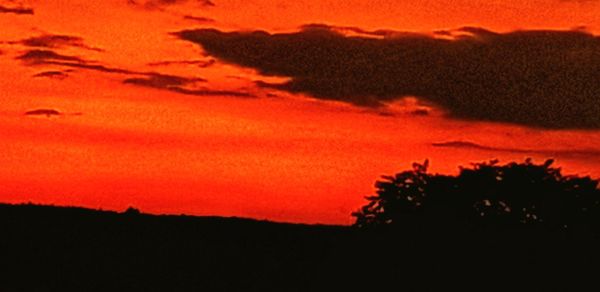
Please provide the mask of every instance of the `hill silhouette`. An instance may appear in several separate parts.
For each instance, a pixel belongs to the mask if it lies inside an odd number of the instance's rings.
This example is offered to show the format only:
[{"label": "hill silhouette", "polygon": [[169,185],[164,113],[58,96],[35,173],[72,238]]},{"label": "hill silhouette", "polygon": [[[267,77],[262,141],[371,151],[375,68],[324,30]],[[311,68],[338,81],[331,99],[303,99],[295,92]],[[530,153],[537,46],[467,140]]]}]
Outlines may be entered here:
[{"label": "hill silhouette", "polygon": [[[500,193],[487,192],[486,179],[491,177],[495,182],[522,178],[530,187],[537,184],[536,178],[545,177],[545,182],[569,182],[578,200],[564,210],[573,210],[578,203],[596,205],[596,201],[582,195],[597,181],[574,176],[563,177],[548,161],[540,166],[528,161],[500,166],[496,162],[479,164],[463,169],[457,177],[428,174],[426,164],[415,164],[412,169],[376,183],[379,191],[357,214],[357,225],[351,226],[301,225],[236,218],[206,217],[144,214],[132,207],[121,213],[72,207],[0,204],[0,291],[373,291],[392,288],[399,291],[435,291],[452,289],[486,291],[577,291],[591,286],[597,288],[596,270],[600,260],[600,234],[596,226],[597,209],[589,209],[590,215],[556,216],[542,207],[526,212],[507,212],[506,207],[517,210],[517,205],[540,200],[536,195],[514,201]],[[565,201],[555,200],[560,188],[547,188],[553,199],[545,206],[559,206]],[[407,192],[390,192],[401,180],[405,183]],[[456,192],[441,197],[442,192],[449,186],[458,186]],[[570,228],[561,228],[562,220],[574,220]],[[537,175],[530,176],[518,172],[526,168]],[[504,171],[499,180],[493,175],[498,169]],[[469,204],[484,198],[481,194],[486,194],[484,204]],[[380,200],[391,194],[393,199],[386,203]],[[509,175],[507,170],[514,170],[516,176]]]}]

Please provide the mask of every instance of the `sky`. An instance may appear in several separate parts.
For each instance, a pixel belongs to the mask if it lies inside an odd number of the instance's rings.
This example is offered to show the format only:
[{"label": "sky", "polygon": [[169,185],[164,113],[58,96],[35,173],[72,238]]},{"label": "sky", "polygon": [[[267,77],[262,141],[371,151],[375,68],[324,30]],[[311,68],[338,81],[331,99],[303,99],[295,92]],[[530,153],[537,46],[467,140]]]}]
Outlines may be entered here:
[{"label": "sky", "polygon": [[600,20],[600,1],[588,0],[501,1],[455,0],[404,1],[382,0],[280,0],[104,0],[0,0],[0,171],[0,202],[68,205],[120,211],[132,206],[148,213],[231,216],[301,223],[352,224],[351,212],[357,210],[374,190],[374,183],[379,177],[409,169],[412,163],[429,159],[431,172],[453,174],[463,165],[497,159],[505,163],[532,157],[536,163],[552,157],[565,173],[600,177]]}]

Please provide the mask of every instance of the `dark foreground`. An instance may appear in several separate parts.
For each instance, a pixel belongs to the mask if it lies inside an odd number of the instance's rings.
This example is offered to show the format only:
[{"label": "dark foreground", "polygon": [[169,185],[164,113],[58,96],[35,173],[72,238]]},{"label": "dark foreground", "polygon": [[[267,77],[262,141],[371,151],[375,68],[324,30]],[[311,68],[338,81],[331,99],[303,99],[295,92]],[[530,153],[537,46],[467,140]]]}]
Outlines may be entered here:
[{"label": "dark foreground", "polygon": [[598,291],[600,284],[600,241],[593,233],[583,236],[564,233],[536,233],[520,231],[489,232],[455,231],[446,229],[416,230],[403,232],[355,230],[349,227],[281,224],[243,219],[181,216],[155,216],[133,213],[117,213],[84,209],[26,205],[0,205],[0,291],[292,291],[455,291],[467,290],[488,291],[583,291]]}]

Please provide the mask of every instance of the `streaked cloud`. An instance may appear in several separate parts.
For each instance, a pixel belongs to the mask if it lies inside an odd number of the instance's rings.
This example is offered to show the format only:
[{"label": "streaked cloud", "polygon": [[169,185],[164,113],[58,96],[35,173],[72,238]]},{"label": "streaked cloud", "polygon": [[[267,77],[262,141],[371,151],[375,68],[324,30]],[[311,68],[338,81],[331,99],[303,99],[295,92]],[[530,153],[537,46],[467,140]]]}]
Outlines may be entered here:
[{"label": "streaked cloud", "polygon": [[1,2],[0,3],[0,13],[6,13],[24,15],[33,15],[34,13],[34,9],[30,7],[26,6],[22,3],[17,3],[14,1],[3,1]]},{"label": "streaked cloud", "polygon": [[[87,60],[76,56],[64,55],[51,50],[39,50],[30,50],[17,57],[28,66],[50,65],[55,66],[81,69],[114,74],[120,74],[130,76],[123,80],[123,83],[133,85],[171,91],[187,95],[206,96],[215,96],[254,97],[254,95],[243,90],[224,90],[202,87],[198,87],[198,84],[207,82],[204,78],[198,77],[187,77],[154,72],[132,70],[104,65],[96,62]],[[71,72],[73,69],[67,69],[61,71],[53,70],[41,72],[34,75],[34,77],[45,77],[63,79],[67,77],[67,72]]]},{"label": "streaked cloud", "polygon": [[26,110],[25,115],[32,116],[47,116],[45,117],[58,116],[62,114],[57,110],[53,109],[52,109],[37,109],[33,110],[27,111]]},{"label": "streaked cloud", "polygon": [[46,63],[54,61],[66,61],[78,63],[86,63],[86,61],[80,57],[74,56],[64,55],[51,50],[33,49],[35,50],[30,50],[19,56],[16,58],[32,65]]},{"label": "streaked cloud", "polygon": [[198,16],[189,15],[185,15],[184,14],[183,19],[190,20],[200,23],[211,23],[215,22],[215,20],[211,18]]},{"label": "streaked cloud", "polygon": [[149,87],[158,88],[165,88],[178,87],[187,85],[198,82],[204,82],[207,80],[200,78],[186,78],[178,76],[161,74],[155,73],[147,73],[145,77],[137,78],[129,78],[123,81],[123,83],[128,84],[132,84]]},{"label": "streaked cloud", "polygon": [[432,146],[443,148],[453,148],[488,151],[501,152],[515,153],[544,155],[550,157],[560,156],[561,157],[600,157],[600,150],[594,149],[560,149],[552,150],[536,149],[514,148],[508,148],[492,146],[487,146],[468,141],[449,141],[447,142],[432,143]]},{"label": "streaked cloud", "polygon": [[127,2],[128,4],[142,7],[151,9],[156,8],[160,8],[165,6],[182,4],[192,2],[199,5],[203,7],[210,7],[215,6],[215,3],[210,0],[128,0]]},{"label": "streaked cloud", "polygon": [[172,60],[160,61],[148,63],[149,66],[160,66],[179,65],[193,65],[202,68],[206,68],[211,66],[215,64],[217,60],[211,59],[209,60]]},{"label": "streaked cloud", "polygon": [[47,78],[56,79],[60,80],[64,79],[68,77],[68,72],[70,72],[73,70],[66,70],[60,71],[53,70],[49,71],[44,71],[36,74],[32,76],[35,77],[42,78],[40,77]]},{"label": "streaked cloud", "polygon": [[64,35],[50,34],[39,35],[41,36],[30,37],[14,43],[18,43],[30,47],[35,47],[50,48],[54,49],[68,47],[75,47],[87,49],[97,51],[101,51],[101,49],[92,47],[87,45],[83,42],[83,38],[75,36]]},{"label": "streaked cloud", "polygon": [[248,92],[241,90],[238,91],[234,90],[217,90],[204,87],[205,88],[199,88],[196,86],[198,82],[205,82],[206,80],[199,78],[185,78],[176,76],[159,74],[146,74],[145,77],[128,78],[123,81],[124,84],[129,84],[171,91],[187,95],[206,96],[223,96],[246,97],[254,97],[254,95]]}]

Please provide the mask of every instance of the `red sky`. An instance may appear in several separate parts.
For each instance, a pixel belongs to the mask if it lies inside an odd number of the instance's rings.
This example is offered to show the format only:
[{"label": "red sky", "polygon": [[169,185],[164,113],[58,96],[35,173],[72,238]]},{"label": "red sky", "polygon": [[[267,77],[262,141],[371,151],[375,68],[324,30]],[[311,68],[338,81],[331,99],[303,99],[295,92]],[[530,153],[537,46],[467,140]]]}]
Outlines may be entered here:
[{"label": "red sky", "polygon": [[[134,206],[145,212],[204,215],[238,216],[292,222],[352,224],[351,212],[364,204],[363,196],[371,194],[377,177],[409,168],[412,162],[430,159],[432,172],[455,173],[460,165],[497,158],[505,162],[532,157],[538,162],[551,157],[567,172],[600,177],[600,129],[552,129],[509,123],[462,120],[450,117],[447,110],[414,98],[398,99],[379,109],[257,86],[254,81],[287,82],[290,76],[263,76],[254,68],[246,68],[210,55],[197,44],[178,38],[171,33],[188,29],[213,28],[223,31],[265,30],[270,33],[297,32],[302,25],[318,23],[372,30],[383,29],[424,33],[473,26],[497,32],[542,29],[561,30],[584,29],[593,34],[600,34],[600,1],[457,1],[437,0],[425,1],[359,0],[252,1],[214,0],[214,6],[194,1],[179,1],[175,4],[160,4],[167,1],[140,1],[112,0],[102,1],[64,0],[0,1],[0,8],[31,8],[34,14],[0,12],[0,67],[3,73],[0,84],[0,201],[70,205],[119,210]],[[43,58],[22,58],[37,49],[79,59],[75,61]],[[28,110],[55,109],[63,114],[53,117],[24,115]],[[431,144],[456,141],[474,143],[483,147],[436,147]],[[23,40],[42,36],[43,46],[35,47]],[[428,115],[414,115],[415,109],[427,109]],[[186,92],[174,90],[183,79]],[[139,84],[140,78],[154,83]],[[58,35],[72,38],[51,38]]]}]

